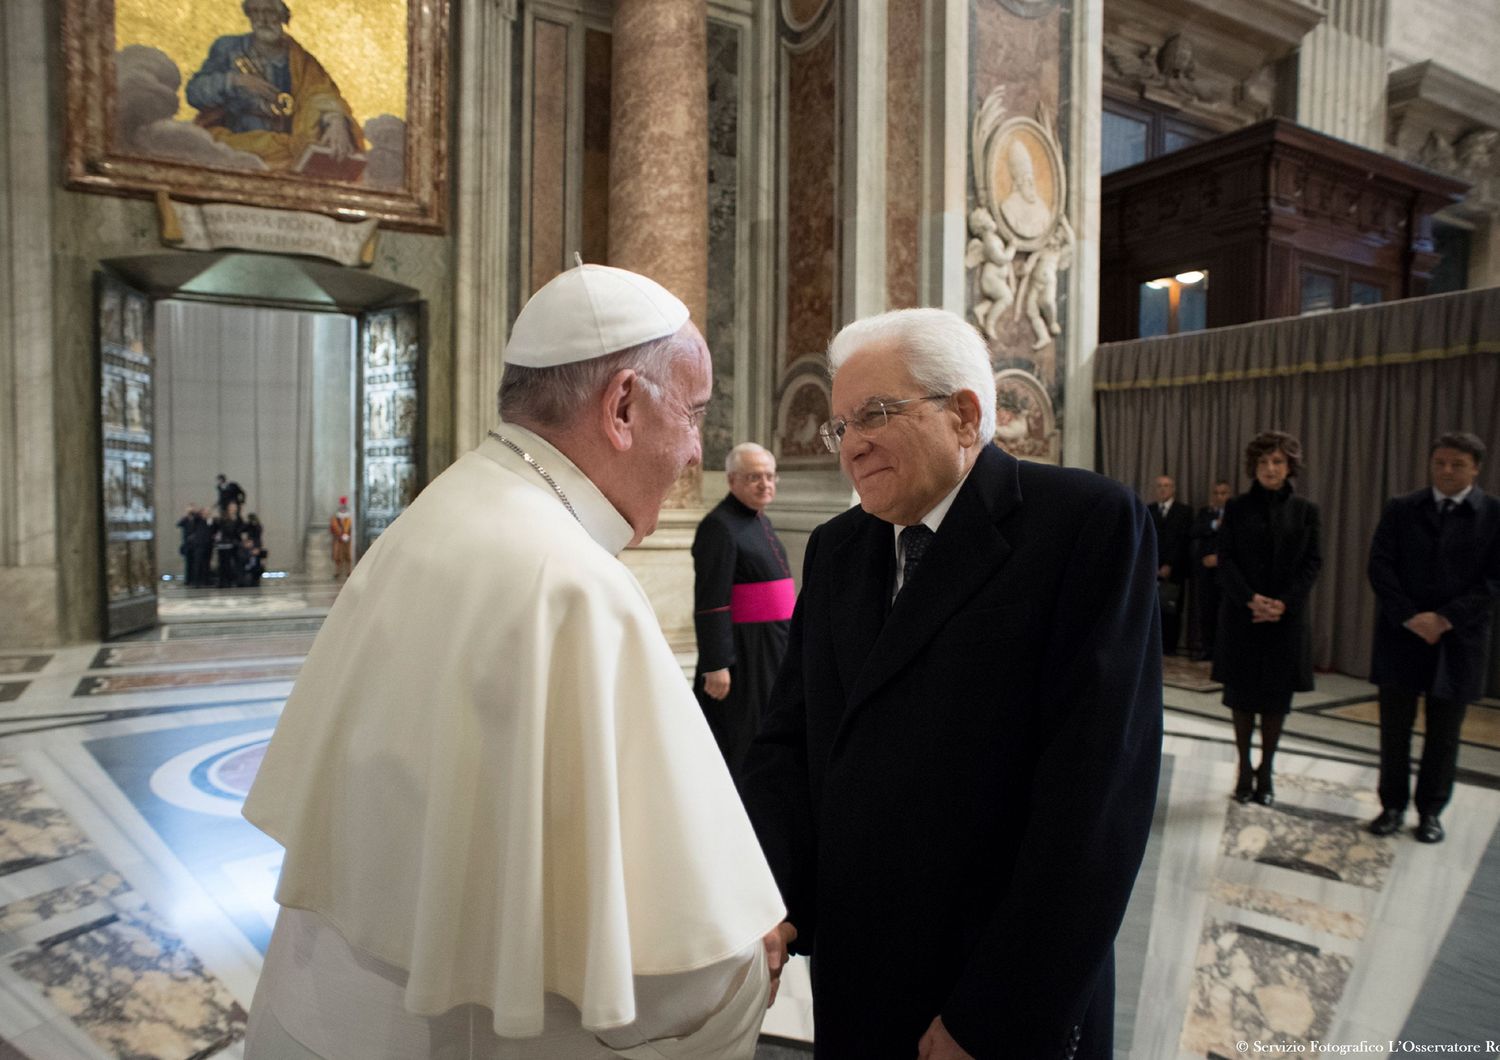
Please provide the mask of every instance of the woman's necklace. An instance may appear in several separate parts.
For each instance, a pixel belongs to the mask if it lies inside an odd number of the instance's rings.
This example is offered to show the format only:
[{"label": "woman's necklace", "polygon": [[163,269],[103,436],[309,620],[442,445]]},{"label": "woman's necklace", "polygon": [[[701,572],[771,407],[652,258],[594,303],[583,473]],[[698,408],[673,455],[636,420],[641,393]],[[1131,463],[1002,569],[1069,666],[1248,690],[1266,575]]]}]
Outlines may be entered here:
[{"label": "woman's necklace", "polygon": [[532,467],[557,495],[568,512],[582,525],[581,519],[564,492],[550,474],[527,452],[513,442],[494,431],[490,430],[488,434],[521,457],[526,463]]}]

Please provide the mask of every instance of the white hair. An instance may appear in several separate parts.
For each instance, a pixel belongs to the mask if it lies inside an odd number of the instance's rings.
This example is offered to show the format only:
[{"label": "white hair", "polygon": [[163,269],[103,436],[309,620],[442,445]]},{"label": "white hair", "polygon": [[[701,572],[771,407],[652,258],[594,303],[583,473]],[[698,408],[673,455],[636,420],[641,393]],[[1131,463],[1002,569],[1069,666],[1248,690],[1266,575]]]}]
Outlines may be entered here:
[{"label": "white hair", "polygon": [[742,468],[744,457],[755,454],[761,454],[772,460],[774,466],[774,456],[764,447],[754,442],[743,442],[732,448],[727,455],[725,461],[725,471],[729,474],[738,473]]},{"label": "white hair", "polygon": [[852,322],[839,331],[830,344],[827,357],[831,379],[852,354],[871,346],[891,344],[897,347],[915,384],[929,395],[944,395],[966,390],[976,393],[980,405],[979,444],[987,444],[994,437],[996,422],[996,389],[988,348],[978,331],[956,314],[937,308],[899,309]]}]

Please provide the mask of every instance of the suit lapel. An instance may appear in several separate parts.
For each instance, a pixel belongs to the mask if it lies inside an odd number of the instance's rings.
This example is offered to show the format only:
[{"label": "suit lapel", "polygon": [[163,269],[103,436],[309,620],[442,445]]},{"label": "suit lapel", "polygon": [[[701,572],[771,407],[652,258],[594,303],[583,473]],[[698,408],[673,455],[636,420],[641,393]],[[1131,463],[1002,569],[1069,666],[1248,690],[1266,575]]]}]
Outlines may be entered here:
[{"label": "suit lapel", "polygon": [[852,688],[879,635],[889,608],[889,595],[894,573],[894,538],[890,524],[869,515],[862,527],[838,546],[834,568],[848,574],[832,593],[832,618],[837,630],[833,639],[839,675],[845,689]]},{"label": "suit lapel", "polygon": [[[1017,460],[992,445],[983,451],[928,550],[916,579],[899,594],[852,684],[849,700],[850,712],[897,674],[922,651],[954,613],[991,580],[1013,550],[998,528],[1020,504]],[[894,553],[893,537],[885,536],[886,548]],[[890,536],[889,524],[882,525]]]}]

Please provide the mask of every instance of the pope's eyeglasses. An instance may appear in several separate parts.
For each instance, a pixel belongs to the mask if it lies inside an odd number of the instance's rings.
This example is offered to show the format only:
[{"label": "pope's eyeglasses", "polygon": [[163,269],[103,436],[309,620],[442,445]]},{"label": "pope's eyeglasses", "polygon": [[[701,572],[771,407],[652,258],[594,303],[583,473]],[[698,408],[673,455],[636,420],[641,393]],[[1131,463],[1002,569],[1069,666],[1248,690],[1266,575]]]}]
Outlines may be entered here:
[{"label": "pope's eyeglasses", "polygon": [[826,449],[831,453],[839,454],[846,430],[850,428],[867,435],[885,426],[891,416],[900,414],[906,405],[926,401],[947,401],[953,394],[938,394],[891,400],[876,398],[866,402],[852,417],[837,417],[821,424],[818,433]]}]

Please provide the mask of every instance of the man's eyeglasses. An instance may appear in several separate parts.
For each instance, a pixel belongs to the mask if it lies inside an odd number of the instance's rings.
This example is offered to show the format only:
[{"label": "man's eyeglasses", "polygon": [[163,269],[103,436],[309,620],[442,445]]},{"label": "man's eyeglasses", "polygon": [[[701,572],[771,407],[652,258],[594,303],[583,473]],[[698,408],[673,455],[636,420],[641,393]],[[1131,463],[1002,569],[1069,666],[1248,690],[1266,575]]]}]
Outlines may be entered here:
[{"label": "man's eyeglasses", "polygon": [[751,473],[743,472],[731,472],[730,474],[746,481],[752,484],[770,483],[775,485],[779,480],[779,473],[773,472],[768,473],[764,472]]},{"label": "man's eyeglasses", "polygon": [[885,426],[892,415],[898,415],[904,406],[923,401],[947,401],[952,394],[928,395],[897,400],[873,399],[867,402],[851,417],[836,417],[820,425],[818,434],[829,453],[839,453],[846,430],[852,428],[862,434],[869,434]]}]

